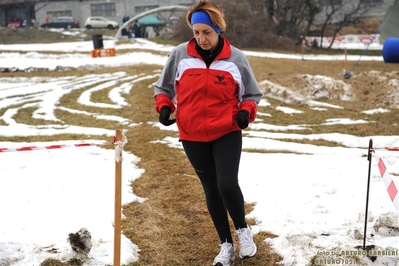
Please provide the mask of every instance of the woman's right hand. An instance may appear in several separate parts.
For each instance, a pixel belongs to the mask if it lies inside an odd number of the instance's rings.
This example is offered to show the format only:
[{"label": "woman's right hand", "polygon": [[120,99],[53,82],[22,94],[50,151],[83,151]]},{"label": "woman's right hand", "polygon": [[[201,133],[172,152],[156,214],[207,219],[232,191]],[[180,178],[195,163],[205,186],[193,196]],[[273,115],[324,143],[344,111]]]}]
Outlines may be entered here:
[{"label": "woman's right hand", "polygon": [[249,115],[248,111],[244,110],[240,110],[237,115],[236,118],[237,123],[241,129],[244,129],[248,127],[250,115]]}]

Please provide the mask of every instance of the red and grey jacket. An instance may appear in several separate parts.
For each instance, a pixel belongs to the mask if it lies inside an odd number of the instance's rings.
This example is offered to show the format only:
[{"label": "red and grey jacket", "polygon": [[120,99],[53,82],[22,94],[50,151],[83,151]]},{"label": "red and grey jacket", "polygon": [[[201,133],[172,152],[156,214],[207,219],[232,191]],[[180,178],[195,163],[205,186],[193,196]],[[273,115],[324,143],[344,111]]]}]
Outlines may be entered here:
[{"label": "red and grey jacket", "polygon": [[230,132],[240,130],[235,118],[239,110],[246,110],[250,115],[249,123],[255,120],[257,110],[257,106],[262,96],[256,80],[245,54],[233,46],[232,47],[224,36],[224,47],[208,68],[202,58],[195,48],[195,39],[177,46],[171,53],[159,79],[155,85],[154,89],[156,105],[156,110],[158,114],[163,106],[169,106],[172,110],[172,114],[177,108],[176,121],[179,131],[179,140],[206,142],[214,140]]}]

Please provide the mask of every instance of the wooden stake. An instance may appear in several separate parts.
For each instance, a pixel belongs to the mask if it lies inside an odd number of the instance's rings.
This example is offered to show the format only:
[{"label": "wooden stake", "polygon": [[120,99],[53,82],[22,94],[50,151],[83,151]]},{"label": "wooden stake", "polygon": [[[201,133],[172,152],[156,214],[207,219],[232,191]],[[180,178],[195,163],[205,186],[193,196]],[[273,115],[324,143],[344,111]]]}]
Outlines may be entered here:
[{"label": "wooden stake", "polygon": [[[113,266],[120,266],[121,248],[121,224],[122,208],[121,204],[122,198],[121,188],[122,172],[122,160],[118,160],[120,161],[115,161],[115,205],[114,228],[114,261]],[[115,141],[122,141],[122,130],[116,130],[116,136]],[[122,159],[122,154],[121,157]]]}]

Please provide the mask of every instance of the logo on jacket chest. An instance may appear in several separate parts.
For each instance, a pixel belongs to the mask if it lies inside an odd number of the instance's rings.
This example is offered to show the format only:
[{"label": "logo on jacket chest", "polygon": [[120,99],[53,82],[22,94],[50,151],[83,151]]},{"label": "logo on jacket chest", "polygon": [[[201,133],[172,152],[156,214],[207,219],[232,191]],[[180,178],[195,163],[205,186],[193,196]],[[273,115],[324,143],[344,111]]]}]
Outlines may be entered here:
[{"label": "logo on jacket chest", "polygon": [[214,84],[225,85],[226,85],[226,82],[224,82],[225,77],[220,75],[216,75],[216,79],[217,79],[214,83]]}]

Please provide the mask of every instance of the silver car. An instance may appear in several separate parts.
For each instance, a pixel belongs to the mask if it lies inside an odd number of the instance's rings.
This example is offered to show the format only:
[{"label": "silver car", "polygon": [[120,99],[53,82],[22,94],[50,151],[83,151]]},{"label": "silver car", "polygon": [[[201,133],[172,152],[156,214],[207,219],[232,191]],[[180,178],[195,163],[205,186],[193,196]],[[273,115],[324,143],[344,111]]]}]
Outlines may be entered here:
[{"label": "silver car", "polygon": [[91,16],[93,17],[88,17],[85,22],[85,28],[90,29],[97,29],[102,28],[115,29],[119,27],[119,26],[118,22],[110,20],[104,17],[98,16]]}]

